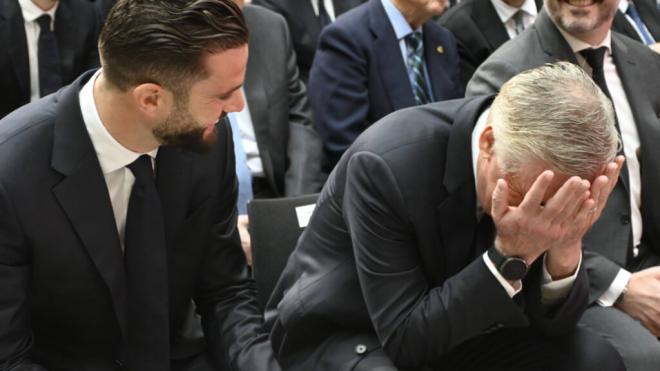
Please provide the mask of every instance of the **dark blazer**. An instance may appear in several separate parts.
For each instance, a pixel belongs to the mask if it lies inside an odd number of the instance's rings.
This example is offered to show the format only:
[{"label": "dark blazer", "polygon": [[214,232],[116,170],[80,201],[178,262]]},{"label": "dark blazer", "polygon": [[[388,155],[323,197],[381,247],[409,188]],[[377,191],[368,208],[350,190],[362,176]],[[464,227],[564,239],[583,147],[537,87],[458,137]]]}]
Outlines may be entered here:
[{"label": "dark blazer", "polygon": [[[656,190],[660,188],[660,157],[657,144],[660,140],[660,79],[648,76],[660,76],[660,56],[645,46],[617,33],[612,31],[612,56],[630,105],[639,134],[641,145],[639,156],[641,165],[643,237],[641,241],[651,249],[653,254],[660,255],[660,198],[655,196]],[[478,69],[467,87],[467,96],[497,92],[502,84],[517,73],[551,62],[562,61],[578,62],[575,55],[546,12],[542,10],[533,26],[495,51]],[[628,185],[622,177],[611,195],[601,217],[584,239],[584,247],[591,253],[585,254],[585,263],[588,268],[591,287],[590,298],[593,302],[609,287],[620,267],[627,267],[627,255],[632,247],[632,232],[630,222],[630,209]]]},{"label": "dark blazer", "polygon": [[[395,33],[380,0],[372,0],[352,10],[324,29],[310,77],[309,97],[324,147],[325,171],[330,170],[360,133],[377,120],[396,110],[415,105],[415,101],[407,71]],[[459,81],[459,59],[454,38],[450,31],[429,20],[422,27],[423,31],[424,55],[434,97],[436,101],[462,97],[463,93]]]},{"label": "dark blazer", "polygon": [[[72,84],[49,96],[22,108],[0,121],[0,289],[3,309],[0,313],[0,364],[12,370],[44,370],[30,363],[42,365],[46,370],[114,371],[121,363],[122,339],[127,330],[124,312],[126,295],[124,262],[107,187],[91,141],[82,119],[78,96],[81,87],[91,75],[90,71]],[[230,362],[236,370],[278,370],[270,351],[270,345],[259,332],[262,321],[252,282],[248,279],[245,261],[236,227],[236,181],[230,129],[224,124],[218,124],[218,145],[204,156],[162,146],[159,150],[156,167],[157,183],[164,211],[168,268],[170,337],[173,349],[179,345],[177,334],[187,316],[192,297],[201,315],[207,341],[216,363]]]},{"label": "dark blazer", "polygon": [[[441,17],[438,22],[452,32],[456,38],[461,61],[460,70],[462,87],[465,88],[477,67],[495,50],[505,42],[509,40],[509,36],[505,27],[495,9],[491,0],[464,0],[447,10]],[[538,11],[543,5],[543,0],[535,0]]]},{"label": "dark blazer", "polygon": [[249,39],[250,56],[249,56],[244,87],[247,101],[265,174],[273,194],[279,196],[292,196],[319,192],[322,185],[321,176],[321,144],[319,136],[312,123],[312,115],[305,88],[299,77],[296,59],[287,25],[282,16],[271,11],[257,6],[245,5],[244,14],[250,32]]},{"label": "dark blazer", "polygon": [[[381,346],[398,368],[419,369],[426,365],[437,365],[442,356],[464,341],[503,327],[534,326],[548,333],[562,333],[573,328],[586,306],[588,286],[585,270],[581,269],[568,297],[556,307],[548,308],[540,304],[541,260],[537,261],[524,281],[520,306],[511,299],[481,258],[484,251],[474,247],[477,219],[475,182],[471,164],[471,133],[479,115],[493,98],[484,98],[436,103],[395,112],[367,130],[344,155],[326,183],[307,228],[303,233],[269,301],[266,314],[267,325],[272,327],[271,338],[282,367],[294,370],[348,370],[373,348]],[[356,352],[356,344],[366,344],[367,352]]]},{"label": "dark blazer", "polygon": [[[660,42],[660,8],[658,8],[655,0],[634,0],[634,3],[644,23],[656,42]],[[617,10],[613,23],[612,29],[629,37],[640,42],[642,41],[635,29],[621,11]]]},{"label": "dark blazer", "polygon": [[[310,0],[253,0],[253,4],[264,6],[284,16],[288,24],[293,42],[294,49],[297,56],[297,60],[302,80],[307,83],[310,71],[316,50],[321,30],[318,18],[314,12]],[[365,2],[367,0],[333,0],[334,10],[337,17],[349,10]]]},{"label": "dark blazer", "polygon": [[[58,41],[63,77],[63,84],[69,84],[83,72],[89,69],[99,67],[99,61],[97,47],[97,41],[100,25],[97,13],[93,4],[86,0],[60,0],[55,16],[55,33]],[[3,97],[0,101],[0,118],[30,101],[30,79],[27,43],[22,12],[17,0],[5,0],[0,3],[0,45],[4,45],[0,50],[0,89],[3,93]]]}]

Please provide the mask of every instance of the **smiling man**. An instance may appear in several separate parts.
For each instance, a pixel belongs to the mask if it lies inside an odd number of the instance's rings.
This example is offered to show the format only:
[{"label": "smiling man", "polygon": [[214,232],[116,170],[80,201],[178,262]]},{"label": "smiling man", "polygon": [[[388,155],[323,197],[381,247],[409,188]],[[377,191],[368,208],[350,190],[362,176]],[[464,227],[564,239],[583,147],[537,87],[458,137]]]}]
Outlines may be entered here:
[{"label": "smiling man", "polygon": [[587,330],[574,328],[587,303],[588,281],[581,260],[581,237],[600,215],[624,158],[614,160],[618,144],[610,102],[580,69],[568,63],[535,69],[512,79],[494,101],[492,96],[436,103],[392,113],[364,132],[348,150],[324,187],[314,213],[280,279],[267,307],[266,318],[278,359],[286,370],[344,371],[351,370],[425,370],[623,370],[621,361],[608,343]]},{"label": "smiling man", "polygon": [[[99,40],[102,69],[84,74],[59,92],[17,110],[0,122],[0,349],[0,368],[14,370],[71,370],[92,371],[124,369],[134,371],[278,370],[267,337],[259,332],[262,322],[236,228],[236,182],[230,126],[219,118],[243,108],[242,87],[248,55],[246,26],[240,10],[231,0],[120,0],[110,13]],[[192,299],[201,316],[207,345],[189,342],[180,334]]]},{"label": "smiling man", "polygon": [[660,189],[660,156],[657,149],[660,138],[660,57],[649,48],[641,44],[610,30],[619,0],[545,0],[545,7],[531,28],[496,51],[476,72],[466,89],[469,96],[496,92],[504,82],[519,72],[556,60],[564,60],[580,65],[612,100],[626,160],[620,179],[599,221],[585,237],[585,264],[588,268],[590,284],[590,306],[582,320],[582,324],[600,333],[612,343],[623,356],[629,371],[660,370],[660,283],[660,199],[654,190]]}]

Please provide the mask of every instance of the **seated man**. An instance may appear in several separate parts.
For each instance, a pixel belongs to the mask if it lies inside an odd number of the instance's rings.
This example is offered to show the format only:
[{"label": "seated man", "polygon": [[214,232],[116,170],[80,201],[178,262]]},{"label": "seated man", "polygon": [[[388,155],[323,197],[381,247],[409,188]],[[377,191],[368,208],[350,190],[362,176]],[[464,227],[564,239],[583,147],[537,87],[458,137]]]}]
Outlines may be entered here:
[{"label": "seated man", "polygon": [[[230,0],[119,0],[109,15],[99,40],[102,69],[86,73],[58,92],[14,111],[0,122],[0,370],[38,371],[51,370],[98,371],[102,370],[159,371],[279,370],[266,334],[261,333],[262,316],[247,269],[236,226],[236,179],[230,126],[220,117],[243,108],[242,87],[248,55],[248,32],[240,9]],[[206,343],[190,343],[181,335],[193,298],[203,325]]]},{"label": "seated man", "polygon": [[581,238],[600,215],[624,159],[615,157],[619,143],[610,102],[585,73],[571,64],[561,62],[524,73],[511,80],[497,97],[457,100],[399,111],[378,122],[358,139],[339,163],[320,195],[317,207],[270,300],[265,316],[277,358],[286,370],[352,370],[385,355],[400,369],[475,370],[623,370],[621,360],[606,341],[575,326],[587,304],[588,283],[582,262]]},{"label": "seated man", "polygon": [[309,97],[323,144],[324,158],[323,170],[329,173],[342,155],[362,131],[381,118],[396,110],[416,105],[462,97],[463,91],[459,82],[459,59],[455,40],[450,31],[430,20],[444,11],[447,3],[443,0],[370,0],[343,15],[337,21],[326,27],[321,36],[310,74]]}]

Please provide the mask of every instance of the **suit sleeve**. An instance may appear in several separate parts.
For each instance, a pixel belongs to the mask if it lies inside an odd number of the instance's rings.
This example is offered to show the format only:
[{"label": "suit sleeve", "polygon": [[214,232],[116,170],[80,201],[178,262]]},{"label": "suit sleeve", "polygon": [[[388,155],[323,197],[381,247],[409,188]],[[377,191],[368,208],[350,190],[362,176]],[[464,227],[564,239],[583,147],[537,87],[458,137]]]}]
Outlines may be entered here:
[{"label": "suit sleeve", "polygon": [[295,53],[292,44],[288,27],[283,19],[280,20],[283,46],[286,52],[286,69],[289,97],[289,138],[287,146],[289,165],[285,175],[285,193],[287,197],[319,192],[322,185],[321,174],[321,165],[322,145],[317,131],[312,122],[312,114],[305,86],[300,79]]},{"label": "suit sleeve", "polygon": [[0,341],[0,369],[16,371],[45,371],[46,369],[30,361],[29,354],[33,340],[29,320],[28,296],[30,271],[27,242],[24,238],[9,197],[1,183],[0,185]]},{"label": "suit sleeve", "polygon": [[202,318],[203,327],[210,351],[217,365],[222,368],[229,364],[232,370],[257,371],[280,371],[279,366],[274,358],[268,335],[262,331],[263,320],[262,311],[256,299],[256,291],[254,283],[248,276],[246,262],[236,225],[237,217],[237,181],[235,173],[232,137],[229,125],[218,125],[219,139],[218,147],[224,149],[219,156],[225,160],[220,162],[219,176],[221,180],[219,186],[218,195],[214,201],[214,213],[216,219],[209,236],[206,252],[195,295],[195,301]]},{"label": "suit sleeve", "polygon": [[343,153],[366,127],[369,108],[369,98],[367,82],[367,61],[364,49],[355,42],[353,35],[333,23],[324,29],[320,39],[320,44],[315,56],[310,75],[309,90],[310,100],[323,145],[324,153],[330,161],[331,166],[337,163]]},{"label": "suit sleeve", "polygon": [[385,351],[398,367],[406,369],[415,369],[430,365],[437,365],[443,355],[464,341],[503,326],[524,326],[529,324],[527,317],[521,308],[511,299],[480,257],[438,286],[431,286],[423,269],[413,223],[409,220],[406,205],[396,179],[383,159],[371,153],[362,152],[353,155],[349,162],[343,208],[354,247],[357,271],[363,296],[372,322]]}]

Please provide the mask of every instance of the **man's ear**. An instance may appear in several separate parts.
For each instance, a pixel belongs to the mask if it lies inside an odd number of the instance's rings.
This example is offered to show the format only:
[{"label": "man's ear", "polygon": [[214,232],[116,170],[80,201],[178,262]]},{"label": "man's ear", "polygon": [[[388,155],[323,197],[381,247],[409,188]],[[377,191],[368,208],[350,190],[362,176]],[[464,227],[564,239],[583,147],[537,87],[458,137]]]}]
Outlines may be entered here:
[{"label": "man's ear", "polygon": [[157,120],[167,117],[173,106],[173,94],[162,86],[154,83],[144,83],[133,88],[132,95],[135,106],[139,112],[148,117]]},{"label": "man's ear", "polygon": [[495,140],[492,125],[487,125],[480,135],[478,145],[479,143],[479,148],[481,155],[484,159],[488,159],[493,156],[494,150],[494,142]]}]

